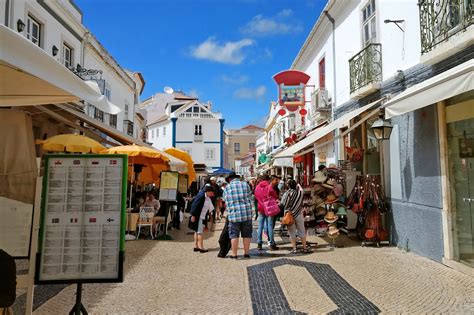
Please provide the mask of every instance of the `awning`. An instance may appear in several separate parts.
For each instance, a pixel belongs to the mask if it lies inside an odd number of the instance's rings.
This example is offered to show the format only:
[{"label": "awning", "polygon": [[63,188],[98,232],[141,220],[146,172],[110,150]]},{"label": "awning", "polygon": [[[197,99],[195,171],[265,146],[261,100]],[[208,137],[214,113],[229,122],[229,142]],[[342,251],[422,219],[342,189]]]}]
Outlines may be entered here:
[{"label": "awning", "polygon": [[317,129],[308,134],[306,137],[299,142],[276,155],[275,158],[288,157],[292,157],[298,152],[313,144],[320,139],[325,136],[329,133],[337,129],[342,127],[347,124],[355,117],[368,110],[381,102],[384,99],[380,99],[376,101],[355,110],[339,118],[325,126]]},{"label": "awning", "polygon": [[[85,114],[67,106],[58,104],[56,106],[62,110],[74,116],[78,119],[90,125],[110,137],[122,144],[136,144],[141,146],[150,147],[150,145],[138,139],[134,138],[95,119]],[[163,155],[169,158],[169,165],[173,171],[185,172],[187,169],[187,163],[167,153],[160,151]],[[38,106],[38,109],[45,111],[47,113],[51,112],[42,107]]]},{"label": "awning", "polygon": [[273,162],[273,166],[280,167],[293,167],[293,158],[291,157],[276,157]]},{"label": "awning", "polygon": [[411,87],[393,98],[384,105],[385,109],[385,117],[389,118],[407,113],[455,96],[474,89],[474,60],[470,60],[466,62]]},{"label": "awning", "polygon": [[108,101],[106,97],[102,95],[96,81],[84,81],[77,76],[42,49],[18,33],[0,24],[0,40],[1,44],[0,55],[0,106],[16,106],[39,105],[72,102],[83,100],[108,113],[115,114],[119,113],[121,109]]}]

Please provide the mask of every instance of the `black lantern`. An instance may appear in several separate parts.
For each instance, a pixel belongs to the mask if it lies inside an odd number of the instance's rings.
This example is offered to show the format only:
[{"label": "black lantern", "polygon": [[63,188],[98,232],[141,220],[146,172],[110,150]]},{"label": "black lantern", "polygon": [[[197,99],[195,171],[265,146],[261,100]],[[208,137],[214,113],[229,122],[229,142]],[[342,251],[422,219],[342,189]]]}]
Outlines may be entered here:
[{"label": "black lantern", "polygon": [[18,19],[17,22],[17,28],[18,32],[23,32],[23,31],[25,27],[25,23],[20,19]]},{"label": "black lantern", "polygon": [[384,119],[384,109],[381,109],[379,116],[379,120],[378,118],[373,124],[371,128],[373,129],[374,133],[375,136],[377,140],[389,140],[393,127],[393,126],[389,121]]},{"label": "black lantern", "polygon": [[54,45],[53,44],[52,51],[53,56],[56,56],[58,53],[59,49]]}]

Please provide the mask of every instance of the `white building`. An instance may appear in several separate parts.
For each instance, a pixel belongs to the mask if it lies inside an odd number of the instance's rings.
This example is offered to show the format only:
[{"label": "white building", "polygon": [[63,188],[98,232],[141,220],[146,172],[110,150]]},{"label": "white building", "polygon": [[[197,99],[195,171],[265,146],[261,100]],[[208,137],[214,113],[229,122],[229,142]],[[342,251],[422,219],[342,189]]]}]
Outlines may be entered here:
[{"label": "white building", "polygon": [[148,142],[158,149],[163,150],[171,147],[175,147],[189,153],[192,157],[195,164],[204,164],[209,168],[214,168],[223,167],[224,157],[224,120],[219,112],[212,112],[212,103],[202,103],[197,99],[186,96],[182,93],[164,94],[159,93],[152,98],[148,99],[143,102],[143,106],[147,109],[147,116]]}]

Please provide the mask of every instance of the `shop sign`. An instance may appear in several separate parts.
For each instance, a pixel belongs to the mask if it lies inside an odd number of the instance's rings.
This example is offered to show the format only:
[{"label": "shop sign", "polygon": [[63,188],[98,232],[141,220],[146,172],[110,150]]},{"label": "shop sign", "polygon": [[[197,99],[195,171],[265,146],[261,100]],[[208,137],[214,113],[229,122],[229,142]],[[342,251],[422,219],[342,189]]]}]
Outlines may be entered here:
[{"label": "shop sign", "polygon": [[286,114],[286,111],[294,112],[299,110],[300,116],[304,116],[308,113],[305,108],[305,91],[306,85],[310,78],[310,76],[303,72],[295,70],[286,70],[288,71],[283,71],[273,76],[274,81],[278,84],[279,104],[281,107],[278,113],[282,116]]},{"label": "shop sign", "polygon": [[127,171],[128,160],[126,155],[83,155],[71,154],[69,155],[47,155],[45,159],[45,174],[43,187],[39,246],[38,253],[38,267],[36,271],[36,284],[52,283],[105,282],[123,282],[123,266]]},{"label": "shop sign", "polygon": [[186,174],[179,174],[179,180],[178,189],[179,193],[183,194],[187,194],[188,190],[188,175]]}]

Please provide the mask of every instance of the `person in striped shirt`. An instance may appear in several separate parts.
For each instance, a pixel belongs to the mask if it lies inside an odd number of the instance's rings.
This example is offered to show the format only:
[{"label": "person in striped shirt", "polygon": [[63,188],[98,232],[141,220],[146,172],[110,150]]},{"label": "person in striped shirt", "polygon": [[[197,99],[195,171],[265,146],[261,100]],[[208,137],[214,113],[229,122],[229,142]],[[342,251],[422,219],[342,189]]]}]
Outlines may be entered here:
[{"label": "person in striped shirt", "polygon": [[295,223],[288,226],[288,230],[292,246],[291,254],[296,254],[297,252],[296,235],[300,236],[303,246],[303,252],[306,253],[312,252],[306,242],[306,233],[304,223],[304,217],[302,208],[303,198],[303,191],[301,186],[297,185],[296,180],[290,179],[287,184],[289,189],[285,193],[282,198],[282,203],[284,207],[285,211],[289,211],[292,213]]}]

